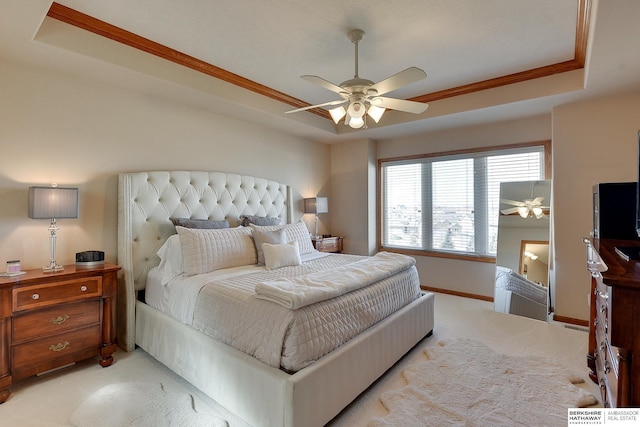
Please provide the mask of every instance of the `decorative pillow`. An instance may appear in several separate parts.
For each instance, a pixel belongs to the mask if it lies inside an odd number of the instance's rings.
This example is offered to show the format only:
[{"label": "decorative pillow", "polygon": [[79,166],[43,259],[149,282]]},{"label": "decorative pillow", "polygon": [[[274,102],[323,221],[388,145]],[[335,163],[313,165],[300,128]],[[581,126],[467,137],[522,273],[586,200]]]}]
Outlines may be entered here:
[{"label": "decorative pillow", "polygon": [[249,226],[250,224],[254,224],[260,226],[270,226],[281,225],[282,223],[281,219],[277,217],[265,217],[249,215],[241,215],[240,218],[242,226]]},{"label": "decorative pillow", "polygon": [[252,229],[252,233],[254,240],[257,252],[258,265],[264,265],[265,263],[264,252],[262,248],[263,243],[276,244],[282,244],[287,243],[285,231],[282,227],[281,229],[272,231],[261,230],[257,229]]},{"label": "decorative pillow", "polygon": [[242,227],[223,229],[191,229],[179,226],[176,229],[180,238],[183,255],[183,264],[184,272],[191,275],[205,273],[221,269],[256,264],[257,260],[256,251],[250,229]]},{"label": "decorative pillow", "polygon": [[175,234],[168,238],[160,248],[157,253],[161,261],[160,260],[159,268],[162,275],[161,282],[164,286],[174,277],[183,273],[183,259],[182,248],[179,236]]},{"label": "decorative pillow", "polygon": [[298,242],[294,240],[294,241],[284,244],[274,244],[264,243],[262,246],[264,253],[266,269],[270,270],[286,266],[300,265],[301,263],[300,250],[299,252]]},{"label": "decorative pillow", "polygon": [[178,218],[169,218],[175,226],[180,226],[188,228],[199,229],[217,229],[228,228],[231,226],[227,220],[220,220],[218,221],[202,219]]},{"label": "decorative pillow", "polygon": [[286,241],[290,242],[294,240],[298,241],[300,253],[302,255],[315,252],[315,250],[308,230],[304,222],[300,221],[296,223],[277,226],[259,226],[252,224],[250,225],[253,230],[272,231],[284,228],[286,236]]}]

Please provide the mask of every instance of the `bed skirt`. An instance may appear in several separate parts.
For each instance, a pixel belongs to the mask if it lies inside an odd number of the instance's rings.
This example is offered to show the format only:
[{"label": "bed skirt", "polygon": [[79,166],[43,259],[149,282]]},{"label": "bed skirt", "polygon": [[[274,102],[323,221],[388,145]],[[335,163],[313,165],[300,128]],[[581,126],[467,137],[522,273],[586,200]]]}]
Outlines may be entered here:
[{"label": "bed skirt", "polygon": [[212,338],[140,302],[136,303],[136,344],[224,407],[253,426],[322,426],[328,422],[433,329],[434,321],[434,294],[427,293],[309,366],[293,374],[287,374]]}]

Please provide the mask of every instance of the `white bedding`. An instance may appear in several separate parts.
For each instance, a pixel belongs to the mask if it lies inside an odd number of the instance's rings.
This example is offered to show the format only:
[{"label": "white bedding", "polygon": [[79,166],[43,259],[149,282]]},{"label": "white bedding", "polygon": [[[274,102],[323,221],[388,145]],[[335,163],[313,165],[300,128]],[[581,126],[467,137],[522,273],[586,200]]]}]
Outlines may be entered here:
[{"label": "white bedding", "polygon": [[380,252],[371,257],[329,270],[301,276],[257,283],[255,289],[257,298],[277,303],[287,308],[297,309],[313,303],[336,297],[376,282],[415,265],[415,259],[401,254],[386,252]]},{"label": "white bedding", "polygon": [[510,291],[526,298],[539,304],[542,304],[546,306],[548,299],[548,288],[530,281],[524,277],[505,267],[497,266],[496,269],[496,288],[501,290]]},{"label": "white bedding", "polygon": [[397,275],[327,301],[323,301],[295,310],[286,309],[278,304],[256,298],[255,287],[257,283],[339,268],[344,265],[365,259],[361,256],[350,255],[322,254],[297,266],[284,267],[267,272],[264,267],[254,266],[229,269],[197,276],[175,278],[165,287],[152,284],[157,273],[149,276],[147,286],[147,303],[166,312],[181,321],[274,367],[279,367],[289,372],[297,371],[330,352],[395,311],[419,297],[420,293],[417,271],[414,266],[405,269]]}]

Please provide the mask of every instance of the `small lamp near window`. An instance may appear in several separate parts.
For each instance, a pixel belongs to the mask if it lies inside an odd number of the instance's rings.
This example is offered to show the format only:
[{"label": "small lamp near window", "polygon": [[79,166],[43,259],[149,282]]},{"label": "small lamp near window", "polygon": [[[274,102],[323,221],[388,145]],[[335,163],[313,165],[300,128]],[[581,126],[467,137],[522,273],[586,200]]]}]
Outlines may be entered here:
[{"label": "small lamp near window", "polygon": [[318,214],[324,213],[328,213],[328,199],[325,197],[317,197],[313,198],[304,198],[304,214],[311,213],[315,214],[315,231],[314,238],[318,238]]},{"label": "small lamp near window", "polygon": [[56,244],[56,236],[58,228],[56,224],[56,219],[78,218],[78,188],[67,188],[57,187],[54,183],[51,187],[29,187],[29,193],[28,214],[29,218],[36,219],[50,219],[50,225],[48,229],[50,233],[50,264],[43,267],[43,272],[54,272],[61,271],[65,268],[58,264],[55,258]]}]

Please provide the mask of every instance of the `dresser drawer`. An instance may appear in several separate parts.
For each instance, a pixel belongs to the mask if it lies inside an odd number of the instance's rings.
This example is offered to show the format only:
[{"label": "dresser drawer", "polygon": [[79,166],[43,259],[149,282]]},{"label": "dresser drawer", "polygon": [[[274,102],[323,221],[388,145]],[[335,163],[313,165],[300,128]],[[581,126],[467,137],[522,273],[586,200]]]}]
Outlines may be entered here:
[{"label": "dresser drawer", "polygon": [[100,343],[100,324],[95,326],[64,334],[60,334],[23,344],[14,346],[13,351],[12,366],[14,370],[18,370],[33,367],[58,358],[64,358],[75,353],[85,350],[94,350],[97,356]]},{"label": "dresser drawer", "polygon": [[102,295],[102,276],[96,276],[65,281],[46,283],[13,289],[13,312],[44,307],[61,303],[81,300],[88,298],[98,297]]},{"label": "dresser drawer", "polygon": [[13,318],[13,339],[14,343],[21,343],[32,339],[59,334],[90,325],[99,324],[100,320],[100,300],[61,305],[26,314],[18,315]]}]

